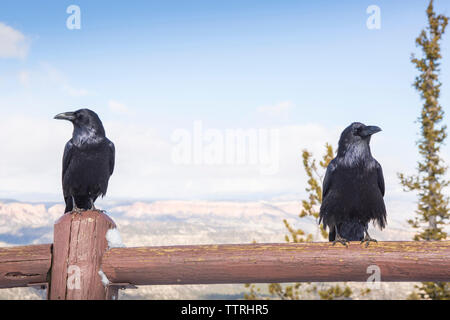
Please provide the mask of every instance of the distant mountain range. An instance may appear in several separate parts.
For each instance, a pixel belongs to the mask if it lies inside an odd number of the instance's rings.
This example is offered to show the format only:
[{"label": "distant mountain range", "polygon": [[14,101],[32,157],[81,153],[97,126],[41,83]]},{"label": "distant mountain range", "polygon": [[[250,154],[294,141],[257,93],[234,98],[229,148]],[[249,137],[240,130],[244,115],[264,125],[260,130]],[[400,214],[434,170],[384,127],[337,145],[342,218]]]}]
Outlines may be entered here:
[{"label": "distant mountain range", "polygon": [[[300,201],[284,200],[272,201],[162,201],[106,204],[104,208],[116,223],[126,246],[130,247],[141,246],[235,243],[250,243],[254,241],[261,243],[285,242],[284,237],[287,233],[282,219],[288,220],[292,226],[313,234],[318,241],[323,241],[318,230],[317,222],[312,217],[298,218],[301,208]],[[61,204],[49,203],[39,204],[21,203],[12,201],[0,201],[0,246],[51,243],[53,236],[53,224],[62,214],[65,207]],[[122,294],[122,298],[171,299],[240,298],[245,290],[242,285],[202,285],[200,286],[159,286],[143,287],[136,290],[125,290]],[[410,240],[415,233],[406,222],[405,211],[395,209],[397,204],[391,204],[388,219],[388,227],[382,231],[372,229],[371,235],[380,240]],[[0,298],[28,298],[41,298],[42,294],[32,289],[0,289]],[[383,292],[396,292],[388,286]],[[412,284],[401,284],[405,287],[410,288]],[[400,296],[407,293],[397,292]]]}]

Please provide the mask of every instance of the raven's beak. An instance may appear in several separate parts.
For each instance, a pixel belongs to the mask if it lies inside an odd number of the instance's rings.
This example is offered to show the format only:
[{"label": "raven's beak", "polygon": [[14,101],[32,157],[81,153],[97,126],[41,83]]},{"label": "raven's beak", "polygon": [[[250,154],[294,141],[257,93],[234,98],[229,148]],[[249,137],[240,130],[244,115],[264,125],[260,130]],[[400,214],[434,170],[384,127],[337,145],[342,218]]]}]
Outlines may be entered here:
[{"label": "raven's beak", "polygon": [[377,126],[367,126],[361,131],[360,135],[363,137],[367,137],[372,135],[383,130]]},{"label": "raven's beak", "polygon": [[61,113],[55,116],[54,119],[65,120],[72,121],[76,119],[75,113],[73,112],[64,112],[66,113]]}]

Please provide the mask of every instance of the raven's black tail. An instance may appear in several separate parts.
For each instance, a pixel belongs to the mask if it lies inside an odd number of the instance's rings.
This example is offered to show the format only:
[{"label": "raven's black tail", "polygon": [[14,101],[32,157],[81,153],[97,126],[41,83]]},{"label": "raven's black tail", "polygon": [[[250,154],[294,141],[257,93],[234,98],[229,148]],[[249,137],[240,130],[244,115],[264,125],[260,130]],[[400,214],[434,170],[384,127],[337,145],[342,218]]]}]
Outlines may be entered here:
[{"label": "raven's black tail", "polygon": [[[337,228],[340,236],[345,239],[349,241],[359,241],[363,240],[367,226],[359,222],[344,222],[339,224],[338,223],[338,228]],[[336,236],[336,230],[335,226],[330,228],[329,236],[329,240],[330,242],[335,240]]]},{"label": "raven's black tail", "polygon": [[72,211],[73,209],[73,203],[72,196],[68,196],[66,197],[65,198],[65,205],[66,203],[65,212],[63,213],[67,213]]},{"label": "raven's black tail", "polygon": [[[70,212],[74,210],[74,201],[75,203],[77,208],[87,210],[89,210],[94,200],[92,199],[88,196],[68,196],[66,197],[65,198],[66,207],[65,209],[65,213]],[[96,196],[95,199],[97,198]]]},{"label": "raven's black tail", "polygon": [[359,222],[346,222],[339,224],[338,229],[339,235],[345,239],[349,241],[359,241],[363,240],[367,226]]}]

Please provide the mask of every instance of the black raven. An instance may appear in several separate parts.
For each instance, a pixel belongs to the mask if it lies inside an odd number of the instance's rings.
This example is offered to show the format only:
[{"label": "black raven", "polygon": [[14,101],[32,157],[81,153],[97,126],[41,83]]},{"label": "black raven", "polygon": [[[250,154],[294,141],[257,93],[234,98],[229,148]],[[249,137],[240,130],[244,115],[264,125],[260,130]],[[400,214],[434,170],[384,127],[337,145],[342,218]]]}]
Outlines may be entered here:
[{"label": "black raven", "polygon": [[365,242],[367,247],[370,241],[377,241],[368,235],[368,225],[371,220],[375,221],[382,230],[386,224],[386,210],[383,198],[385,191],[385,187],[382,169],[379,163],[372,157],[369,144],[373,134],[382,130],[376,126],[367,126],[361,123],[356,122],[345,128],[340,137],[337,155],[328,165],[323,183],[322,194],[322,203],[320,209],[320,218],[319,223],[323,222],[324,228],[329,227],[329,241],[339,242],[347,246],[347,241],[358,241]]},{"label": "black raven", "polygon": [[79,212],[82,210],[95,209],[94,203],[100,195],[104,196],[107,191],[108,183],[109,179],[113,172],[115,161],[115,149],[114,145],[105,135],[105,131],[101,121],[96,113],[88,109],[81,109],[74,112],[67,112],[58,114],[53,118],[71,121],[74,127],[72,138],[66,143],[63,158],[62,182],[64,198],[66,204],[65,213],[73,211]]}]

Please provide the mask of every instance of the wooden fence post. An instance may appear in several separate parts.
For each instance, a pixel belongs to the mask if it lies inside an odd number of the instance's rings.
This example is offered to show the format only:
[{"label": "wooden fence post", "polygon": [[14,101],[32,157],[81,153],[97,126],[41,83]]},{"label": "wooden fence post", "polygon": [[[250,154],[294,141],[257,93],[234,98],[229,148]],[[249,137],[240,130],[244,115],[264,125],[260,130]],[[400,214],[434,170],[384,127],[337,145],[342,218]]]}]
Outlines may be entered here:
[{"label": "wooden fence post", "polygon": [[108,230],[116,227],[115,223],[105,214],[100,211],[85,211],[81,213],[68,213],[63,216],[55,223],[54,230],[54,238],[50,291],[50,300],[107,300],[117,296],[117,290],[110,287],[108,291],[102,282],[99,273],[104,252],[108,249],[106,234]]}]

